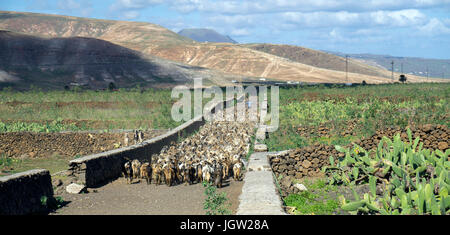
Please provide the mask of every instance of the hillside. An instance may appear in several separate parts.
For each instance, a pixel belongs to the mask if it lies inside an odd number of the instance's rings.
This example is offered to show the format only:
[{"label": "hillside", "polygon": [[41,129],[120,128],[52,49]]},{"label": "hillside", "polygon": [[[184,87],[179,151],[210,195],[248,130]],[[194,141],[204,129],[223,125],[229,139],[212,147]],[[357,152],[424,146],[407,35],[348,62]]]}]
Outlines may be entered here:
[{"label": "hillside", "polygon": [[209,42],[228,43],[233,43],[233,44],[237,43],[237,42],[228,36],[225,36],[216,32],[216,31],[209,29],[194,28],[190,29],[184,29],[177,33],[183,36],[194,40],[198,42]]},{"label": "hillside", "polygon": [[[426,58],[406,57],[401,57],[386,55],[364,54],[349,54],[349,57],[367,64],[378,66],[385,69],[390,70],[393,68],[391,62],[394,61],[394,72],[401,72],[401,68],[403,63],[403,73],[408,74],[426,77],[427,75],[427,68],[428,70],[428,76],[438,78],[450,78],[450,59],[430,59]],[[336,52],[329,52],[336,55],[341,56],[346,56],[342,53]]]},{"label": "hillside", "polygon": [[[308,65],[282,57],[250,48],[246,46],[227,43],[200,43],[177,34],[160,26],[150,23],[103,20],[31,13],[5,12],[0,12],[0,29],[46,37],[74,37],[78,36],[98,38],[145,54],[183,63],[215,70],[229,81],[246,79],[246,77],[262,77],[287,81],[316,82],[336,83],[353,82],[381,83],[392,82],[390,78],[390,71],[380,69],[381,75],[371,75],[355,73],[349,73],[347,82],[345,72],[324,66],[325,68],[316,67],[317,64]],[[422,81],[420,77],[411,76],[407,79],[412,82]]]},{"label": "hillside", "polygon": [[[147,56],[127,48],[122,47],[106,41],[97,39],[80,37],[56,38],[43,38],[5,31],[0,31],[0,80],[2,86],[13,86],[19,88],[24,88],[33,85],[41,87],[61,89],[66,85],[73,84],[86,85],[92,88],[106,88],[111,81],[120,87],[131,87],[138,84],[142,86],[166,85],[167,86],[190,82],[194,76],[200,73],[207,74],[208,70],[203,68],[193,67],[153,57]],[[211,74],[208,76],[217,76],[217,74]]]},{"label": "hillside", "polygon": [[[346,71],[346,63],[345,59],[339,56],[333,55],[320,51],[302,47],[290,45],[262,44],[245,44],[246,47],[271,54],[282,57],[286,58],[293,61],[309,65],[321,68],[334,70],[339,71]],[[380,76],[382,77],[386,75],[378,69],[367,65],[358,61],[349,59],[348,64],[348,71],[351,73],[357,73],[374,76]]]}]

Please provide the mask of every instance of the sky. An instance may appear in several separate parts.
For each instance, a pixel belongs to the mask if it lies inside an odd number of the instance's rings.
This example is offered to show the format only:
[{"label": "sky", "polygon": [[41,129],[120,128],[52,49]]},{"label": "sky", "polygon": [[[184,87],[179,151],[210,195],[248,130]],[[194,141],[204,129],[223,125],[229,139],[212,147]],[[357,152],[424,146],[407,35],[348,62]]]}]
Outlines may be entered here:
[{"label": "sky", "polygon": [[314,49],[350,53],[366,53],[387,55],[443,59],[450,59],[450,0],[271,0],[260,0],[256,1],[242,0],[121,0],[0,0],[0,10],[56,14],[103,19],[135,21],[154,23],[176,32],[186,28],[208,28],[229,36],[240,43],[267,43],[297,45]]}]

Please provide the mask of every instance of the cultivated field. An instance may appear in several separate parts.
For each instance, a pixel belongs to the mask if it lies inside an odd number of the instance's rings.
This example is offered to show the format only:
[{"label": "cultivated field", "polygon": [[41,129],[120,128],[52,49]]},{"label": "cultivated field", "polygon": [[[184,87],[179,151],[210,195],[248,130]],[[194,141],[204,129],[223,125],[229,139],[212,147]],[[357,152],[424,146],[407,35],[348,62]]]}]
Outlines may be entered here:
[{"label": "cultivated field", "polygon": [[145,139],[151,138],[164,133],[170,128],[174,128],[182,123],[173,121],[171,117],[171,108],[176,99],[171,99],[171,89],[150,89],[141,91],[141,89],[121,90],[112,92],[87,90],[83,91],[44,91],[37,89],[24,92],[19,92],[5,89],[0,92],[0,174],[5,175],[30,169],[43,167],[49,169],[53,173],[67,168],[67,161],[74,158],[94,153],[102,152],[124,146],[124,132],[128,132],[131,145],[132,141],[132,130],[137,129],[143,130]]},{"label": "cultivated field", "polygon": [[[277,178],[281,196],[286,204],[288,212],[294,214],[326,214],[347,213],[370,214],[440,214],[448,214],[450,204],[447,196],[448,188],[450,121],[449,108],[450,84],[418,84],[400,85],[389,85],[330,88],[323,87],[280,89],[280,126],[277,132],[271,133],[269,138],[265,141],[270,151],[292,149],[288,153],[270,158],[273,170]],[[295,185],[302,182],[309,190],[305,191]]]}]

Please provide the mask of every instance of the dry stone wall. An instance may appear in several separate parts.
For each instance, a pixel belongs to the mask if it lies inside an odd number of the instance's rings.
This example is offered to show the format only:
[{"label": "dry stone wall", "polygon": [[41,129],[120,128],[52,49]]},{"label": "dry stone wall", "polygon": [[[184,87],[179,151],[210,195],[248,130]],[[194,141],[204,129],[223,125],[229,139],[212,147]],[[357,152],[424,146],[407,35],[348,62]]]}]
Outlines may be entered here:
[{"label": "dry stone wall", "polygon": [[44,196],[48,198],[53,198],[53,189],[51,181],[51,177],[49,171],[44,169],[37,169],[6,176],[0,178],[0,215],[15,215],[46,213],[47,207],[41,203],[41,198]]}]

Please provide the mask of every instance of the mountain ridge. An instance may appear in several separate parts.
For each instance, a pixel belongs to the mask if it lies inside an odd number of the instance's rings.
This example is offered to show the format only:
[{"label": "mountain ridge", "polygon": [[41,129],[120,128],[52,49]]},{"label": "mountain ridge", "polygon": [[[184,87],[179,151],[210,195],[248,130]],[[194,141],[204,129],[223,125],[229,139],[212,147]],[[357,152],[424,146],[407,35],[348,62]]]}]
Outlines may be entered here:
[{"label": "mountain ridge", "polygon": [[[86,85],[93,89],[106,88],[111,81],[120,87],[131,87],[138,85],[143,87],[172,86],[179,84],[191,83],[194,77],[200,73],[207,75],[209,69],[190,66],[146,55],[136,51],[116,45],[110,42],[98,39],[86,37],[65,37],[45,38],[7,31],[0,30],[0,74],[3,81],[8,85],[19,88],[23,88],[32,84],[38,87],[62,88],[70,84]],[[218,76],[213,72],[211,76]]]},{"label": "mountain ridge", "polygon": [[[243,44],[219,43],[200,43],[188,38],[184,37],[158,25],[142,22],[137,22],[102,20],[31,13],[20,13],[0,11],[0,29],[45,37],[73,37],[78,36],[91,37],[111,42],[115,44],[144,54],[191,66],[209,69],[209,74],[220,74],[220,80],[225,82],[233,80],[239,81],[251,78],[259,78],[274,79],[282,81],[292,81],[320,83],[344,83],[348,82],[359,83],[363,81],[370,83],[385,83],[394,82],[387,76],[391,73],[387,70],[377,69],[380,74],[362,74],[351,72],[347,74],[341,70],[334,70],[325,64],[321,67],[316,68],[317,64],[310,65],[289,59],[285,57],[268,53],[250,48]],[[408,76],[408,81],[413,82],[424,81],[421,77]]]}]

